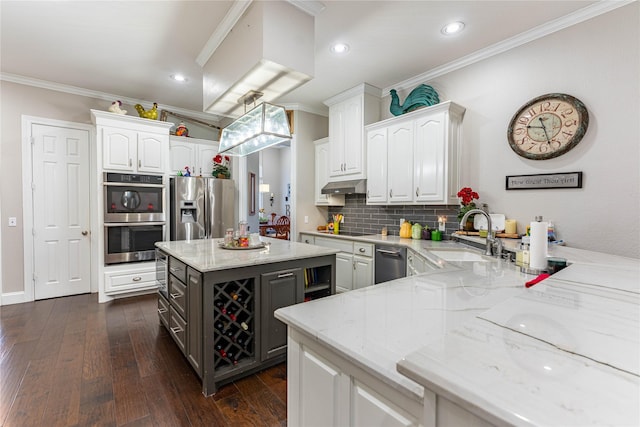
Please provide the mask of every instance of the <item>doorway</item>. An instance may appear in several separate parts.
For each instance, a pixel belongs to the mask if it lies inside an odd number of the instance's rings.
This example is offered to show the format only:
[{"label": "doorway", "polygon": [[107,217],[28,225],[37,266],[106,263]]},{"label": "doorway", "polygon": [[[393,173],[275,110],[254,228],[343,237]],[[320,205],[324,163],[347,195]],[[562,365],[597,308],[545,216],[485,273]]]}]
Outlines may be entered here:
[{"label": "doorway", "polygon": [[23,208],[25,300],[36,300],[91,292],[92,255],[91,232],[92,215],[90,195],[91,171],[91,149],[90,145],[92,128],[86,125],[38,118],[23,117],[23,133],[25,140],[23,151]]}]

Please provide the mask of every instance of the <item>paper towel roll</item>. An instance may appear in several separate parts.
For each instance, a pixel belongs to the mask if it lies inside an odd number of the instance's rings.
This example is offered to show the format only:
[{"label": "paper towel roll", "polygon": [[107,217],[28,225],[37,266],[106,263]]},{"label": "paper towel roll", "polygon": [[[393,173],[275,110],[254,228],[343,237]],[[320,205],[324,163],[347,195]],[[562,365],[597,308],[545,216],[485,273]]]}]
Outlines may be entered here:
[{"label": "paper towel roll", "polygon": [[510,234],[515,234],[517,229],[517,225],[516,220],[512,219],[506,219],[505,222],[505,233]]},{"label": "paper towel roll", "polygon": [[547,265],[547,254],[548,244],[547,229],[548,225],[547,222],[530,222],[530,261],[529,265],[531,269],[546,269]]}]

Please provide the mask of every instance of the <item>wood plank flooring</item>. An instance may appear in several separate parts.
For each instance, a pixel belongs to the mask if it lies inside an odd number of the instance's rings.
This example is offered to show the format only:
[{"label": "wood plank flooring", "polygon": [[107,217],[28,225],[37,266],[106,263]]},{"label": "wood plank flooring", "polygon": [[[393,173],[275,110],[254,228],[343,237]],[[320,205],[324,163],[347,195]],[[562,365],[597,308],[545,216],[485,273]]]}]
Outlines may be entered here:
[{"label": "wood plank flooring", "polygon": [[0,426],[49,426],[286,426],[286,364],[281,364],[221,388],[215,395],[207,398],[202,395],[200,381],[167,332],[159,323],[157,312],[157,296],[149,295],[122,299],[99,305],[96,294],[60,298],[0,307]]}]

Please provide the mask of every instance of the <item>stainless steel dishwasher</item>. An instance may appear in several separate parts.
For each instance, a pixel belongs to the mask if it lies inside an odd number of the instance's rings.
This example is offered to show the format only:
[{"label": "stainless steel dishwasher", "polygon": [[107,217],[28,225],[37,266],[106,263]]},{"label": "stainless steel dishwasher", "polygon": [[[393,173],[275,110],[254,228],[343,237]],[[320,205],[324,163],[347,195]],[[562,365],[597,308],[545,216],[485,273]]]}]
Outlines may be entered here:
[{"label": "stainless steel dishwasher", "polygon": [[376,284],[404,277],[406,276],[406,256],[407,252],[406,248],[402,248],[394,246],[376,245],[375,248],[375,278],[374,283]]}]

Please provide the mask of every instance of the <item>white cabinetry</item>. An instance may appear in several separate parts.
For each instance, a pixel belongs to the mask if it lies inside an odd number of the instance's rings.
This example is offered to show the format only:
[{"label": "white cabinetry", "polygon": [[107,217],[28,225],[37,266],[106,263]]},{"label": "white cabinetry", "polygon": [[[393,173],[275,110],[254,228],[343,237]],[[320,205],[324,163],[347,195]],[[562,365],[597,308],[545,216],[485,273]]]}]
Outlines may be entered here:
[{"label": "white cabinetry", "polygon": [[366,126],[368,155],[367,166],[368,183],[367,204],[456,204],[458,200],[456,195],[459,185],[462,121],[465,109],[449,101]]},{"label": "white cabinetry", "polygon": [[421,274],[430,271],[438,269],[438,267],[414,251],[408,248],[407,259],[407,276],[412,276]]},{"label": "white cabinetry", "polygon": [[319,205],[344,206],[345,202],[345,195],[340,195],[322,194],[321,189],[326,185],[328,181],[329,161],[330,157],[329,150],[329,138],[324,138],[314,142],[315,148],[315,205]]},{"label": "white cabinetry", "polygon": [[370,243],[358,242],[344,239],[318,236],[313,240],[315,245],[336,249],[342,251],[336,254],[336,288],[338,292],[344,292],[372,285],[374,284],[374,262],[373,255],[374,245]]},{"label": "white cabinetry", "polygon": [[115,266],[111,266],[105,269],[104,276],[104,291],[106,294],[113,295],[135,291],[153,290],[157,288],[155,263],[147,263],[125,264]]},{"label": "white cabinetry", "polygon": [[287,379],[288,386],[287,405],[288,410],[287,417],[290,426],[435,426],[435,396],[430,390],[425,390],[425,401],[430,401],[433,405],[427,406],[417,397],[404,394],[374,377],[361,368],[344,359],[289,327]]},{"label": "white cabinetry", "polygon": [[364,143],[364,126],[380,119],[380,89],[367,84],[362,84],[324,102],[329,108],[329,168],[328,173],[330,181],[366,178],[366,147]]},{"label": "white cabinetry", "polygon": [[213,169],[213,158],[218,152],[219,144],[214,141],[176,136],[170,137],[170,154],[169,169],[167,172],[171,175],[175,175],[179,171],[184,172],[185,166],[189,166],[191,173],[195,176],[211,176]]},{"label": "white cabinetry", "polygon": [[103,170],[139,173],[163,174],[165,170],[165,164],[169,151],[169,130],[174,124],[95,110],[91,110],[93,120],[96,125],[97,141],[102,157],[100,164]]}]

